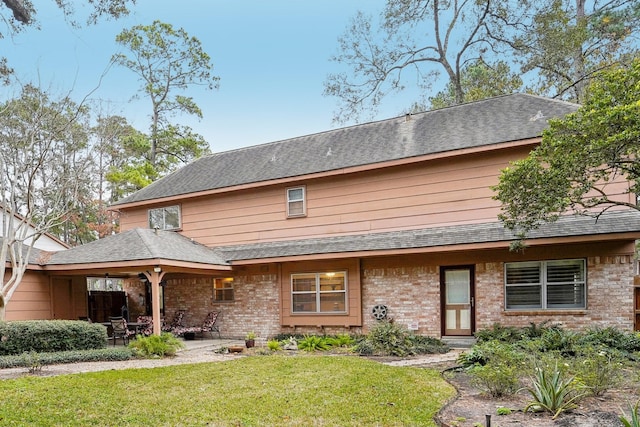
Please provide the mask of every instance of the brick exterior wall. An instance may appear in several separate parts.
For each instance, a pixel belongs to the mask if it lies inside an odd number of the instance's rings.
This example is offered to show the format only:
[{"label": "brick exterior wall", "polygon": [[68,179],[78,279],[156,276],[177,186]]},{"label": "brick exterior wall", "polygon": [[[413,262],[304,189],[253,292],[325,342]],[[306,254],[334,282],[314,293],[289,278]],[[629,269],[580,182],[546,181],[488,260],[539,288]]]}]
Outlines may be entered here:
[{"label": "brick exterior wall", "polygon": [[634,330],[633,309],[633,293],[634,259],[629,255],[607,257],[587,257],[587,310],[516,311],[504,312],[503,263],[485,263],[476,266],[476,329],[489,328],[495,323],[517,327],[527,326],[532,322],[538,324],[546,320],[570,329],[577,330],[595,326],[604,327],[610,326],[626,330]]},{"label": "brick exterior wall", "polygon": [[387,267],[363,269],[362,286],[363,302],[362,300],[364,331],[368,330],[376,321],[372,314],[372,310],[375,305],[384,305],[388,307],[388,317],[403,325],[417,324],[417,334],[440,337],[440,293],[439,270],[438,266],[405,266],[403,267]]},{"label": "brick exterior wall", "polygon": [[[363,327],[331,327],[305,326],[291,327],[281,325],[280,300],[281,296],[278,269],[274,266],[237,271],[234,276],[234,302],[213,303],[212,278],[189,278],[168,280],[165,287],[166,319],[170,320],[177,309],[186,309],[185,326],[199,325],[209,311],[221,310],[220,329],[223,337],[243,338],[248,331],[255,331],[261,342],[279,333],[319,334],[354,333],[366,332],[376,321],[372,315],[372,308],[381,303],[389,308],[388,316],[404,326],[416,325],[418,335],[441,337],[440,265],[429,265],[428,260],[403,262],[401,257],[377,262],[363,262],[361,273],[362,300],[361,304]],[[612,326],[630,331],[634,328],[633,295],[634,261],[631,254],[607,257],[587,257],[587,310],[521,311],[505,312],[504,305],[503,262],[475,262],[476,330],[490,327],[495,323],[513,326],[526,326],[533,322],[537,324],[548,320],[570,329],[582,329],[589,326]]]},{"label": "brick exterior wall", "polygon": [[183,322],[185,326],[200,326],[210,311],[222,311],[218,323],[222,337],[242,339],[250,331],[255,331],[259,339],[263,340],[280,332],[279,295],[279,288],[277,284],[277,276],[273,274],[234,275],[234,301],[226,302],[213,302],[213,279],[208,277],[175,279],[168,280],[164,289],[165,295],[165,319],[170,322],[174,315],[176,310],[186,310]]}]

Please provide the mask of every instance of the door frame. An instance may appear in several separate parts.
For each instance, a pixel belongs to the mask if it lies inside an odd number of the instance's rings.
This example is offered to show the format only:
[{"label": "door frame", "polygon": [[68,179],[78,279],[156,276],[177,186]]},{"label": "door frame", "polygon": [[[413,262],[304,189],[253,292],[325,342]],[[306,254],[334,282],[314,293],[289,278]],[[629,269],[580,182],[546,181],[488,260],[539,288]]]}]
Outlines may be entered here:
[{"label": "door frame", "polygon": [[476,314],[475,293],[475,265],[471,264],[472,265],[462,265],[440,266],[440,303],[441,336],[449,336],[445,334],[446,330],[446,295],[445,272],[449,270],[460,270],[464,269],[469,271],[470,282],[469,287],[469,294],[471,306],[470,309],[470,337],[475,333]]}]

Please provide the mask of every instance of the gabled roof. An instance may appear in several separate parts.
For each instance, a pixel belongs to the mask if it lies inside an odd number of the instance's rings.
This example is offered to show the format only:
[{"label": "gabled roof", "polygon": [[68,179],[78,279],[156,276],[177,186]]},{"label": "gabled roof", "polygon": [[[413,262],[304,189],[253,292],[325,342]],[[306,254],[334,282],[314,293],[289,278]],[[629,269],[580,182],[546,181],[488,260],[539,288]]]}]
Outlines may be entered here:
[{"label": "gabled roof", "polygon": [[[438,248],[445,250],[456,245],[507,242],[514,240],[515,236],[499,222],[437,227],[422,229],[358,235],[237,245],[218,248],[223,257],[229,261],[271,259],[275,258],[339,253],[344,256],[350,252],[369,252],[391,250]],[[559,238],[566,237],[608,235],[620,233],[633,233],[640,238],[640,212],[635,210],[604,213],[597,221],[593,217],[579,216],[561,217],[557,222],[545,224],[529,234],[528,241],[545,238]]]},{"label": "gabled roof", "polygon": [[218,153],[201,158],[188,165],[117,202],[115,206],[248,184],[379,163],[419,156],[539,137],[546,126],[549,118],[560,117],[576,110],[578,105],[526,94],[513,94],[437,110],[368,123],[246,148]]},{"label": "gabled roof", "polygon": [[225,266],[229,265],[216,251],[198,243],[176,232],[137,228],[66,250],[55,253],[45,262],[46,266],[136,261],[163,260],[211,265]]}]

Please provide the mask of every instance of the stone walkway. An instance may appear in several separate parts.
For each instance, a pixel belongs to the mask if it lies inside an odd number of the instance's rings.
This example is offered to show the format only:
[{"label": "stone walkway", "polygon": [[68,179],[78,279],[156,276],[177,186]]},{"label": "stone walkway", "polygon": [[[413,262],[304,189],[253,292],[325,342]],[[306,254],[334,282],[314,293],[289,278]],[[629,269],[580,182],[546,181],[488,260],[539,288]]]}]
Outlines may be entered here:
[{"label": "stone walkway", "polygon": [[[185,349],[179,351],[175,357],[158,359],[136,359],[124,361],[87,362],[43,366],[41,371],[36,376],[50,376],[111,370],[150,368],[192,363],[213,362],[232,360],[236,358],[243,357],[243,353],[236,353],[220,354],[215,351],[223,347],[244,346],[244,340],[214,339],[203,340],[184,341]],[[459,349],[454,349],[445,354],[426,355],[405,359],[381,362],[391,366],[425,366],[444,362],[455,361],[463,350]],[[0,369],[0,379],[11,379],[29,375],[26,367]]]}]

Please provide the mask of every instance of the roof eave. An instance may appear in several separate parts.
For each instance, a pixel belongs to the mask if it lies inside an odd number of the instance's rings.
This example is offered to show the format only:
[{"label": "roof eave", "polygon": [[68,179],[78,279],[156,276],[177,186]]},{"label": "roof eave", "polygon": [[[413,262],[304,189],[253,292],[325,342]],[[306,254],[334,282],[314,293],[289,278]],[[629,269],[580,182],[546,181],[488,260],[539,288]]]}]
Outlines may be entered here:
[{"label": "roof eave", "polygon": [[[228,261],[234,266],[249,265],[259,263],[272,263],[334,259],[342,257],[357,258],[362,258],[419,254],[430,254],[446,252],[456,252],[504,249],[508,250],[512,240],[502,240],[489,242],[421,247],[397,249],[373,250],[311,254],[251,259],[241,259]],[[525,240],[525,247],[536,247],[552,245],[601,242],[606,241],[632,241],[640,239],[640,231],[633,232],[555,237],[548,237]]]}]

